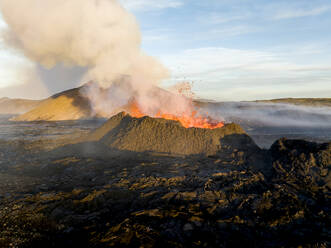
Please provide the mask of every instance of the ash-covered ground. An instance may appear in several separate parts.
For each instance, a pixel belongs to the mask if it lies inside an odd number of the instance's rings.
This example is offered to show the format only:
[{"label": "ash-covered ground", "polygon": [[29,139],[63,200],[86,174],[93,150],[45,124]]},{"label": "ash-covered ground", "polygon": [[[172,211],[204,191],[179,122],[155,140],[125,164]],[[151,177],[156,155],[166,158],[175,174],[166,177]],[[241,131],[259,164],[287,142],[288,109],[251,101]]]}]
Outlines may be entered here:
[{"label": "ash-covered ground", "polygon": [[[276,141],[279,137],[306,138],[323,142],[331,139],[328,129],[312,129],[274,128],[258,126],[253,129],[249,125],[241,124],[260,146],[274,145],[268,150],[257,148],[247,135],[241,139],[234,135],[223,141],[218,153],[211,155],[173,155],[151,152],[140,152],[117,150],[99,142],[73,144],[106,121],[47,122],[25,123],[7,122],[8,117],[3,117],[0,126],[0,247],[181,247],[331,247],[330,193],[331,183],[331,143],[321,144],[283,139]],[[244,145],[238,140],[245,140]]]}]

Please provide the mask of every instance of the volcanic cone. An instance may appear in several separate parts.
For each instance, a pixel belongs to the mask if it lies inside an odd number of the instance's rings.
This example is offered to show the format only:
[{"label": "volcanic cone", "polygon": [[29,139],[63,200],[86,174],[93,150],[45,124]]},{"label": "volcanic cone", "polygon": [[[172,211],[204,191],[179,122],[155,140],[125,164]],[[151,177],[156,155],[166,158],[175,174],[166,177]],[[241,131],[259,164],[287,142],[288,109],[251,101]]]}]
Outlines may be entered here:
[{"label": "volcanic cone", "polygon": [[191,128],[185,128],[177,121],[149,117],[135,118],[123,112],[108,120],[103,126],[89,134],[84,141],[93,142],[100,142],[109,147],[114,149],[138,152],[152,152],[183,155],[195,155],[200,154],[209,155],[213,155],[226,148],[245,150],[258,148],[254,142],[238,124],[226,124],[224,127],[215,129]]}]

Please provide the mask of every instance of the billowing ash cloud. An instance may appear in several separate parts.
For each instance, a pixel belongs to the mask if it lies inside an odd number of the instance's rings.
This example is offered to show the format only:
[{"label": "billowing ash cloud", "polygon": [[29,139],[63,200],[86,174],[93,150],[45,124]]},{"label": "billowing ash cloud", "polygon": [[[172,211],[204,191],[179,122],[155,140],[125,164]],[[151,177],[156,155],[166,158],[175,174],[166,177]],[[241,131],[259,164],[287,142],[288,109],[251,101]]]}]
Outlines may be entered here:
[{"label": "billowing ash cloud", "polygon": [[172,94],[154,86],[168,77],[168,70],[154,58],[145,54],[141,49],[141,36],[139,27],[134,16],[121,6],[117,0],[20,0],[19,2],[11,0],[0,0],[0,6],[3,16],[9,27],[5,35],[7,44],[22,51],[29,59],[49,69],[59,64],[87,68],[87,72],[83,81],[93,81],[98,83],[85,88],[84,92],[89,98],[96,116],[108,117],[117,112],[127,109],[131,105],[140,107],[138,112],[152,116],[162,113],[177,115],[194,113],[192,100],[185,97],[180,94]]},{"label": "billowing ash cloud", "polygon": [[133,82],[137,82],[136,86],[154,84],[167,77],[168,72],[158,61],[141,51],[141,37],[139,27],[134,16],[128,12],[115,0],[22,0],[18,1],[8,0],[0,0],[0,6],[3,17],[9,27],[5,35],[6,43],[20,50],[30,59],[48,68],[52,67],[59,63],[73,66],[88,67],[86,80],[94,80],[105,87],[122,75],[130,75]]},{"label": "billowing ash cloud", "polygon": [[192,101],[180,95],[169,94],[155,87],[159,82],[168,77],[168,70],[154,58],[145,54],[141,49],[141,36],[139,27],[134,16],[121,6],[117,0],[20,0],[19,2],[11,0],[0,0],[0,6],[3,16],[9,27],[4,36],[7,44],[22,51],[29,59],[49,69],[59,64],[87,68],[87,72],[83,80],[85,82],[93,80],[99,84],[90,86],[83,93],[88,96],[96,115],[107,117],[117,112],[125,109],[121,108],[134,100],[142,112],[152,116],[159,112],[161,108],[167,113],[179,115],[185,113],[192,112]]}]

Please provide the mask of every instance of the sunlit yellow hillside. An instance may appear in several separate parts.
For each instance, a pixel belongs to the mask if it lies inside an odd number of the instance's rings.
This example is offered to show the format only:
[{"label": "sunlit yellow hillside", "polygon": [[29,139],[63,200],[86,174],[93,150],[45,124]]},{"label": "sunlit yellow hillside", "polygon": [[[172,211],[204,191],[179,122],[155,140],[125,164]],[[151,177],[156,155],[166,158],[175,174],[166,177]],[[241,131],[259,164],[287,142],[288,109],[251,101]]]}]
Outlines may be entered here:
[{"label": "sunlit yellow hillside", "polygon": [[71,120],[86,119],[91,117],[91,110],[90,105],[86,97],[82,96],[80,92],[80,88],[76,88],[59,94],[51,97],[46,100],[40,105],[28,112],[12,119],[14,121],[56,121]]}]

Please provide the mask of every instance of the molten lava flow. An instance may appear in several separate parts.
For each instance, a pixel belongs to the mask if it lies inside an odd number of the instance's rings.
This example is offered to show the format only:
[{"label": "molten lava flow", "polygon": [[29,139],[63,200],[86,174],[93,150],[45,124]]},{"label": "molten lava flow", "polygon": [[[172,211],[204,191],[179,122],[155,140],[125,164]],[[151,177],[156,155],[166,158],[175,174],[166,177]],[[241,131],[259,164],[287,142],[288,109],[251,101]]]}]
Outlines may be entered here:
[{"label": "molten lava flow", "polygon": [[177,116],[170,114],[162,114],[160,111],[155,117],[161,118],[169,120],[174,120],[178,121],[186,128],[194,127],[198,128],[213,129],[220,128],[224,126],[224,122],[218,122],[211,120],[213,119],[202,117],[203,116],[198,116],[196,111],[194,111],[189,115],[185,115]]},{"label": "molten lava flow", "polygon": [[131,116],[137,118],[141,118],[147,115],[145,114],[140,110],[139,106],[136,101],[132,101],[129,105],[129,112]]},{"label": "molten lava flow", "polygon": [[[224,124],[225,123],[216,121],[208,117],[198,116],[197,111],[193,111],[190,113],[186,114],[186,113],[179,116],[178,116],[171,114],[164,113],[160,110],[156,115],[151,117],[161,118],[169,120],[173,120],[178,121],[186,128],[192,128],[190,127],[209,129],[213,129],[220,128],[224,126]],[[129,106],[129,112],[132,117],[140,118],[144,116],[146,116],[140,108],[136,101],[132,101]]]}]

